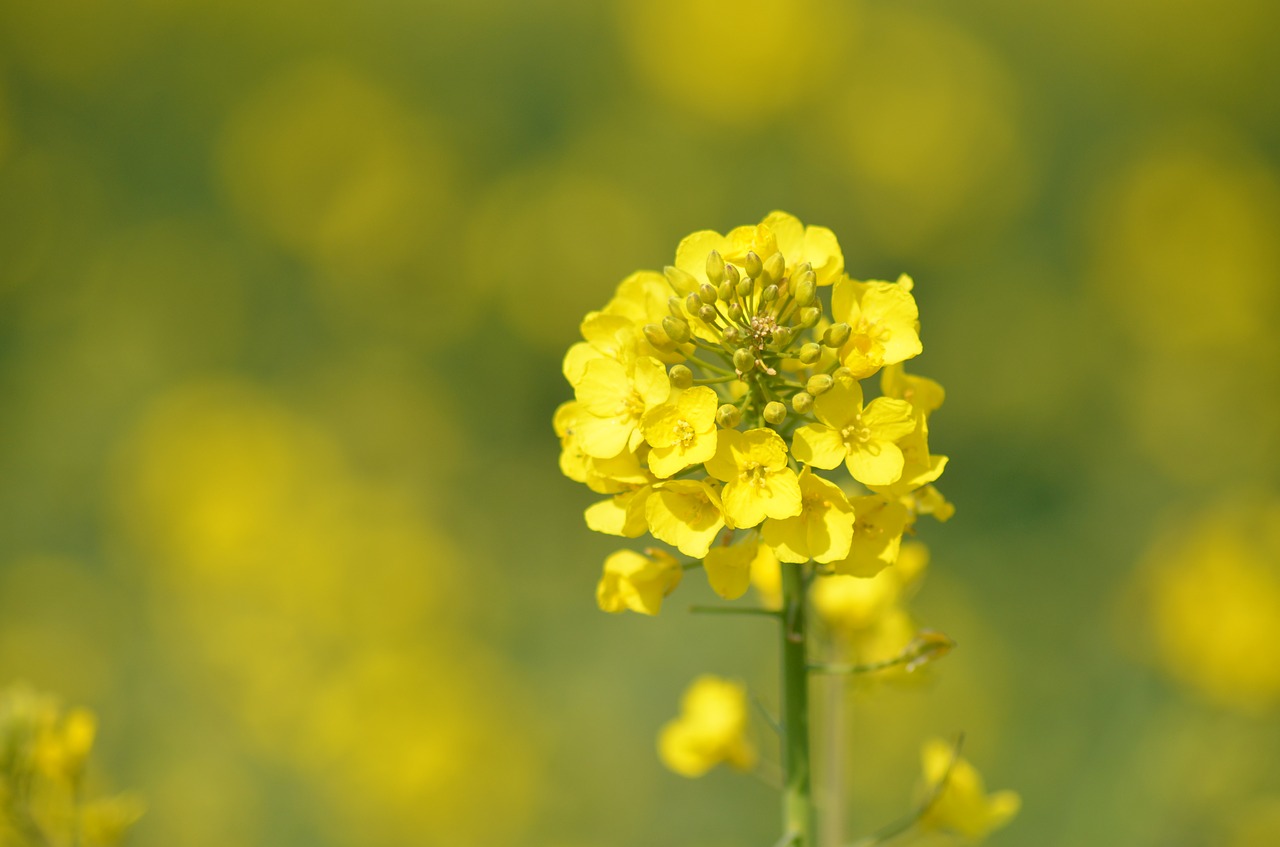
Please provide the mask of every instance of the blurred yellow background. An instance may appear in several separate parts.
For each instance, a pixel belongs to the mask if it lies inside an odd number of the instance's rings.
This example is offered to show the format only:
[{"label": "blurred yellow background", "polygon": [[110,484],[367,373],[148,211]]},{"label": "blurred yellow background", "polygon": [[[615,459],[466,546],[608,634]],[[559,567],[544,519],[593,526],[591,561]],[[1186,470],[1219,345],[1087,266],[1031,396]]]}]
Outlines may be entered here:
[{"label": "blurred yellow background", "polygon": [[975,0],[967,4],[897,0],[569,0],[446,2],[0,0],[0,685],[19,678],[99,713],[100,781],[148,799],[134,845],[489,845],[722,847],[772,843],[777,824],[771,789],[726,772],[693,783],[661,769],[653,740],[690,679],[704,671],[746,679],[772,703],[775,654],[764,623],[687,616],[682,596],[657,620],[601,615],[592,598],[601,560],[615,545],[581,525],[590,494],[559,476],[551,413],[569,394],[558,365],[580,322],[633,269],[662,267],[687,232],[753,223],[775,207],[836,231],[855,277],[915,276],[926,351],[917,369],[947,385],[948,404],[930,425],[957,519],[921,532],[933,553],[917,616],[961,645],[927,682],[852,694],[850,836],[876,828],[907,809],[922,739],[961,731],[992,786],[1018,788],[1024,810],[991,844],[1277,845],[1280,836],[1280,462],[1280,7],[1268,0]]}]

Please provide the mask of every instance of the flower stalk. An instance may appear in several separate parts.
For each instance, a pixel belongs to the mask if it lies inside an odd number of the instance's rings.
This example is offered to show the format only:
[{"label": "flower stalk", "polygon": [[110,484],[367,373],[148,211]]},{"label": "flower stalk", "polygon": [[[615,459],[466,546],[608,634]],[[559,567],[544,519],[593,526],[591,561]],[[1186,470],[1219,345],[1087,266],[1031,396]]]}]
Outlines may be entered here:
[{"label": "flower stalk", "polygon": [[783,756],[784,778],[783,807],[783,832],[792,834],[791,844],[797,847],[813,847],[814,815],[812,792],[809,717],[809,679],[807,661],[807,641],[805,583],[801,565],[786,564],[782,566],[783,615],[781,628],[782,687],[783,691]]}]

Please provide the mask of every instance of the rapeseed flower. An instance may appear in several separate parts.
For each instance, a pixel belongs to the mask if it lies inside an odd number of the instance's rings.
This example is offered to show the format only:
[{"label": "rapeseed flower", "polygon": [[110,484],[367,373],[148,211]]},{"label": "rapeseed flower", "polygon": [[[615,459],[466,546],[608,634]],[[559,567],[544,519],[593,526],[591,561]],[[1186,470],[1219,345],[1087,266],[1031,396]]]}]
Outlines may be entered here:
[{"label": "rapeseed flower", "polygon": [[742,684],[710,675],[704,675],[697,678],[686,691],[681,702],[681,714],[663,727],[659,736],[659,753],[662,760],[672,771],[687,777],[700,777],[718,764],[725,763],[739,770],[749,770],[754,766],[757,756],[755,749],[747,738],[748,710],[746,691]]},{"label": "rapeseed flower", "polygon": [[981,774],[966,760],[959,756],[953,745],[940,739],[930,739],[924,746],[922,752],[922,767],[927,790],[932,796],[921,815],[918,825],[922,830],[956,834],[970,843],[977,843],[1010,821],[1020,809],[1021,799],[1015,791],[1005,790],[988,795]]}]

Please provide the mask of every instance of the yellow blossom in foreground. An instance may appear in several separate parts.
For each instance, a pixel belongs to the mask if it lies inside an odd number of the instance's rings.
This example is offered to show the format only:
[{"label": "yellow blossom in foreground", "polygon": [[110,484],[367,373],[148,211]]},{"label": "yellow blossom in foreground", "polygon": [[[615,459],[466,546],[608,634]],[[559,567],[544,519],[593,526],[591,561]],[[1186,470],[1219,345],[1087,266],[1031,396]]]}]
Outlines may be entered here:
[{"label": "yellow blossom in foreground", "polygon": [[754,766],[757,754],[747,735],[749,712],[745,687],[739,683],[709,675],[704,675],[697,678],[686,691],[681,702],[681,714],[662,728],[658,741],[659,754],[664,764],[673,771],[687,777],[699,777],[722,762],[740,770],[748,770]]},{"label": "yellow blossom in foreground", "polygon": [[852,498],[851,503],[855,511],[856,518],[853,529],[853,537],[848,556],[831,563],[835,573],[861,577],[872,577],[898,560],[902,537],[911,517],[907,507],[897,500],[890,500],[878,495]]},{"label": "yellow blossom in foreground", "polygon": [[923,350],[918,333],[918,309],[911,292],[912,280],[904,275],[895,283],[880,281],[859,282],[845,278],[837,282],[832,293],[832,320],[848,323],[852,331],[848,341],[840,349],[841,362],[859,379],[873,374],[883,366],[898,363],[919,355]]},{"label": "yellow blossom in foreground", "polygon": [[586,363],[581,380],[575,385],[576,397],[584,413],[576,423],[582,451],[591,457],[606,459],[614,457],[625,450],[635,450],[643,440],[639,425],[645,413],[667,400],[670,390],[669,380],[661,362],[651,357],[637,356],[620,361],[609,358],[596,358]]},{"label": "yellow blossom in foreground", "polygon": [[993,831],[1007,824],[1017,813],[1021,804],[1020,796],[1015,791],[1005,790],[988,795],[981,774],[965,759],[956,755],[953,745],[940,739],[930,739],[924,746],[922,752],[923,773],[927,791],[936,793],[922,815],[918,826],[927,831],[940,831],[959,835],[970,843],[975,843],[985,838]]},{"label": "yellow blossom in foreground", "polygon": [[804,426],[795,433],[794,450],[797,459],[822,469],[834,469],[843,461],[855,480],[869,486],[885,486],[900,480],[904,467],[904,455],[896,442],[917,428],[911,406],[901,399],[878,397],[864,408],[862,387],[856,382],[847,384],[837,381],[831,388],[815,400],[814,411],[820,423]]},{"label": "yellow blossom in foreground", "polygon": [[742,433],[735,430],[720,431],[717,453],[706,465],[707,471],[714,477],[726,483],[721,493],[726,519],[735,528],[755,527],[767,517],[781,519],[799,515],[803,505],[797,474],[787,466],[786,444],[778,434],[771,429],[759,428]]},{"label": "yellow blossom in foreground", "polygon": [[657,538],[678,548],[682,553],[698,560],[706,556],[711,545],[725,525],[718,492],[715,486],[703,480],[676,480],[660,483],[652,489],[652,494],[646,498],[644,515],[649,530]]},{"label": "yellow blossom in foreground", "polygon": [[848,557],[854,531],[854,509],[838,486],[813,474],[809,467],[805,467],[798,477],[802,495],[802,512],[793,518],[767,520],[762,527],[762,538],[774,551],[781,562],[802,563],[811,559],[824,563]]},{"label": "yellow blossom in foreground", "polygon": [[642,420],[641,427],[645,439],[652,448],[648,460],[651,471],[660,478],[667,478],[688,467],[704,463],[715,455],[717,442],[715,415],[720,401],[714,390],[706,386],[697,386],[681,392],[674,402],[667,402],[648,411]]},{"label": "yellow blossom in foreground", "polygon": [[626,549],[612,554],[606,559],[602,577],[597,587],[597,601],[600,608],[608,613],[629,610],[648,615],[656,615],[660,610],[663,599],[675,590],[682,578],[682,569],[675,558],[660,550],[649,550],[647,556]]}]

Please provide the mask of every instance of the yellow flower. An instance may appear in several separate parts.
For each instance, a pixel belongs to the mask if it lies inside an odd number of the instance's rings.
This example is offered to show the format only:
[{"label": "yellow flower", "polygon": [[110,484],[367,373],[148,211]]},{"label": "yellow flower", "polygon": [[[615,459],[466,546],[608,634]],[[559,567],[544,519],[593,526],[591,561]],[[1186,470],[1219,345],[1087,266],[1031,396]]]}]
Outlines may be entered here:
[{"label": "yellow flower", "polygon": [[[904,495],[938,479],[947,465],[948,457],[929,453],[927,416],[940,407],[944,399],[943,387],[935,381],[924,377],[906,374],[901,363],[884,368],[881,375],[881,385],[884,396],[903,400],[911,404],[916,424],[915,430],[897,442],[904,456],[904,467],[900,479],[888,486],[871,486],[874,490],[887,496]],[[939,521],[947,518],[939,516]]]},{"label": "yellow flower", "polygon": [[560,469],[566,476],[575,481],[584,483],[596,493],[613,494],[631,490],[656,481],[647,466],[647,446],[643,445],[635,452],[624,451],[613,457],[601,459],[589,456],[582,449],[580,431],[581,425],[589,416],[575,400],[561,405],[556,411],[553,422],[555,430],[561,441]]},{"label": "yellow flower", "polygon": [[748,528],[758,525],[767,517],[782,519],[801,514],[802,499],[797,475],[787,465],[786,444],[776,432],[765,427],[742,432],[724,429],[719,433],[717,453],[705,466],[710,475],[726,483],[721,493],[725,516],[729,524],[736,528]]},{"label": "yellow flower", "polygon": [[757,554],[750,565],[750,580],[758,595],[763,607],[776,610],[782,608],[782,593],[781,566],[773,551],[766,545],[760,545]]},{"label": "yellow flower", "polygon": [[705,556],[703,564],[710,586],[722,598],[728,600],[738,599],[745,593],[750,585],[753,562],[756,560],[759,546],[757,537],[753,535],[739,544],[711,549]]},{"label": "yellow flower", "polygon": [[862,577],[872,577],[898,560],[902,536],[911,518],[908,509],[901,502],[876,495],[871,495],[851,499],[856,516],[851,546],[848,557],[831,563],[836,573]]},{"label": "yellow flower", "polygon": [[684,554],[696,559],[704,558],[718,534],[725,526],[718,492],[712,484],[701,480],[679,480],[659,483],[645,500],[644,517],[650,532],[657,538],[676,547]]},{"label": "yellow flower", "polygon": [[663,599],[675,590],[682,578],[682,569],[675,558],[659,550],[649,549],[646,556],[630,550],[617,551],[606,558],[602,577],[597,587],[597,603],[603,611],[614,613],[629,610],[648,615],[656,615],[660,610]]},{"label": "yellow flower", "polygon": [[581,380],[575,386],[577,399],[584,414],[579,418],[576,430],[581,449],[587,456],[606,459],[614,457],[625,450],[636,450],[644,440],[639,426],[645,413],[666,401],[671,390],[666,371],[661,362],[648,356],[627,357],[622,361],[609,358],[595,358],[585,364]]},{"label": "yellow flower", "polygon": [[886,366],[881,372],[881,391],[884,396],[902,399],[910,403],[917,413],[928,415],[940,408],[945,399],[945,391],[939,383],[929,378],[907,373],[901,362]]},{"label": "yellow flower", "polygon": [[722,762],[740,770],[750,770],[756,762],[756,751],[746,736],[749,714],[745,687],[739,683],[704,674],[697,678],[686,691],[681,702],[681,714],[662,728],[658,740],[659,754],[664,764],[674,772],[687,777],[699,777]]},{"label": "yellow flower", "polygon": [[859,379],[871,375],[884,366],[901,362],[920,354],[923,350],[918,333],[918,309],[911,292],[911,278],[904,275],[897,282],[840,280],[834,285],[832,297],[832,319],[849,324],[852,330],[849,340],[839,349],[842,362]]},{"label": "yellow flower", "polygon": [[688,467],[706,462],[715,455],[717,440],[715,415],[720,402],[717,393],[709,386],[697,386],[681,392],[674,402],[667,402],[648,411],[641,422],[641,428],[645,439],[652,448],[648,460],[650,470],[659,478],[666,478]]},{"label": "yellow flower", "polygon": [[782,252],[787,275],[800,264],[807,263],[813,268],[818,286],[832,284],[844,274],[844,259],[835,235],[828,228],[815,226],[804,227],[798,219],[784,212],[776,211],[766,216],[759,225],[737,227],[725,235],[709,230],[696,232],[682,240],[676,251],[675,266],[690,275],[699,283],[708,281],[706,270],[708,254],[714,250],[727,262],[743,267],[748,252],[754,252],[763,260],[778,252]]},{"label": "yellow flower", "polygon": [[633,538],[638,537],[644,533],[648,527],[646,519],[646,504],[653,491],[652,486],[647,485],[621,493],[607,500],[597,502],[585,510],[584,517],[589,529],[604,534]]},{"label": "yellow flower", "polygon": [[940,739],[930,739],[922,749],[922,764],[927,792],[937,792],[922,815],[919,824],[922,829],[957,834],[973,844],[983,839],[993,831],[1007,824],[1019,810],[1022,801],[1016,791],[1006,790],[987,795],[982,775],[965,759],[956,755],[953,745]]},{"label": "yellow flower", "polygon": [[[812,598],[814,608],[820,620],[836,634],[846,639],[864,638],[873,630],[880,628],[901,610],[901,606],[917,589],[928,561],[928,550],[922,543],[904,544],[900,566],[885,568],[870,578],[840,575],[822,577],[814,583]],[[906,637],[894,652],[911,636],[909,623]]]},{"label": "yellow flower", "polygon": [[832,387],[816,399],[813,412],[821,423],[804,426],[794,434],[794,452],[798,460],[823,469],[834,469],[843,460],[854,479],[868,486],[886,486],[898,481],[904,469],[904,455],[896,442],[914,431],[917,425],[910,404],[900,399],[881,397],[874,400],[864,408],[862,388],[858,383],[836,381]]},{"label": "yellow flower", "polygon": [[802,563],[811,559],[824,563],[847,557],[853,537],[854,510],[838,486],[813,474],[807,465],[798,477],[802,496],[802,511],[798,516],[781,520],[767,520],[762,527],[763,538],[781,562]]}]

